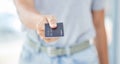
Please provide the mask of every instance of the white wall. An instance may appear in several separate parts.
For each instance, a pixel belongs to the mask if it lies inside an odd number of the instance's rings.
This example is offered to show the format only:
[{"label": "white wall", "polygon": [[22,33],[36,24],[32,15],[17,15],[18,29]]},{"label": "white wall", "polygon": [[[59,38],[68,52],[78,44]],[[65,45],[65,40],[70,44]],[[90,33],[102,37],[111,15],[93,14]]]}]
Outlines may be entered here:
[{"label": "white wall", "polygon": [[114,61],[116,61],[112,64],[120,64],[120,0],[114,0],[114,28],[113,33],[114,31],[113,35],[114,33],[113,41],[114,45],[114,49],[113,52],[115,52],[114,57]]}]

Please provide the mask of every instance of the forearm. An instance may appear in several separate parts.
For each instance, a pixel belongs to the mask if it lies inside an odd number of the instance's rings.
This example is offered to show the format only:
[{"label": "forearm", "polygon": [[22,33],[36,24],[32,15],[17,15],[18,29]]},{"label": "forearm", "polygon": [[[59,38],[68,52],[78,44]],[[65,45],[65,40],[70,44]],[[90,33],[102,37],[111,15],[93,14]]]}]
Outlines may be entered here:
[{"label": "forearm", "polygon": [[28,0],[30,1],[26,0],[14,0],[16,7],[16,8],[18,12],[19,17],[22,23],[26,26],[31,29],[36,29],[36,24],[39,22],[35,19],[39,19],[40,18],[40,14],[36,11],[34,6],[34,2],[33,1],[35,0]]},{"label": "forearm", "polygon": [[93,22],[95,27],[96,33],[95,43],[97,50],[99,56],[100,64],[108,64],[108,54],[107,41],[106,33],[105,29],[104,18],[104,10],[97,10],[99,11],[94,11],[92,12],[93,16]]},{"label": "forearm", "polygon": [[96,34],[95,43],[98,53],[100,61],[100,64],[108,64],[108,54],[107,41],[106,34],[104,26],[102,26],[96,29]]}]

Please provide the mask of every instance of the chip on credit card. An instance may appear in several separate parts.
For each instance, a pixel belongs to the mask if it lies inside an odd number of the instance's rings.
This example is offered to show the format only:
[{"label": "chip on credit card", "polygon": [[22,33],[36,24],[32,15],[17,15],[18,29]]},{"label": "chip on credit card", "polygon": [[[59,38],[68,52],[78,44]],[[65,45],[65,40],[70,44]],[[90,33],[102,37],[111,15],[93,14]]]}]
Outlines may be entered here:
[{"label": "chip on credit card", "polygon": [[64,36],[64,32],[63,23],[57,23],[57,27],[56,28],[52,28],[48,25],[50,24],[45,24],[45,37],[60,37]]}]

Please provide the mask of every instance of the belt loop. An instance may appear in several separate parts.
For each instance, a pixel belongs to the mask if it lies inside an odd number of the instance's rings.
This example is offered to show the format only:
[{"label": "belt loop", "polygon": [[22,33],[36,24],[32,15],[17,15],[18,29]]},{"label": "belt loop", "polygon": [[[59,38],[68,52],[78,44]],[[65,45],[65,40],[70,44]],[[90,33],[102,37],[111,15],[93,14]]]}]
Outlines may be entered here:
[{"label": "belt loop", "polygon": [[37,47],[34,47],[34,49],[36,53],[40,53],[41,52],[41,48],[40,50],[39,46],[35,46]]},{"label": "belt loop", "polygon": [[38,47],[37,52],[40,53],[41,51],[41,47]]},{"label": "belt loop", "polygon": [[66,50],[66,54],[67,56],[71,56],[71,50],[69,46],[68,46],[64,49]]}]

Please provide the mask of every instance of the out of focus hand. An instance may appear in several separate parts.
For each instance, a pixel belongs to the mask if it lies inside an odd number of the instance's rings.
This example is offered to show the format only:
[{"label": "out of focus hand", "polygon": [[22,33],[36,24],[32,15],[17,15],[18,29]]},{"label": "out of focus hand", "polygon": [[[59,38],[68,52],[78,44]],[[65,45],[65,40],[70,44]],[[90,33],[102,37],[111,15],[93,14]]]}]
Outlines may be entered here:
[{"label": "out of focus hand", "polygon": [[39,22],[36,26],[37,30],[37,32],[41,38],[42,39],[47,43],[54,42],[58,40],[60,38],[56,37],[45,37],[45,24],[48,23],[49,23],[50,27],[52,28],[56,28],[57,27],[57,23],[55,22],[57,22],[56,17],[55,17],[51,15],[42,15],[40,18]]}]

